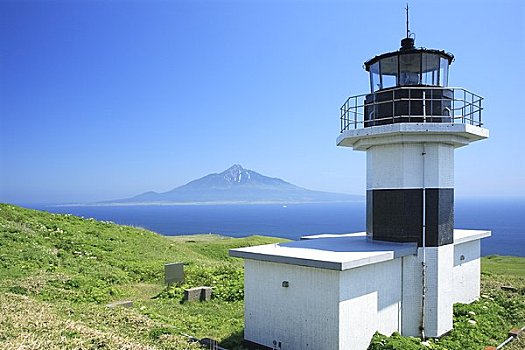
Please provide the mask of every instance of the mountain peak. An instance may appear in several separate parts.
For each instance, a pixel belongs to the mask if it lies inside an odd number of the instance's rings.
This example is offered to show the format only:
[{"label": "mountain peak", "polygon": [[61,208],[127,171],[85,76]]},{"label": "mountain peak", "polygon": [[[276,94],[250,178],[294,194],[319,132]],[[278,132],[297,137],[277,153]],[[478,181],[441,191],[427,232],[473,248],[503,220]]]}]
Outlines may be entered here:
[{"label": "mountain peak", "polygon": [[235,183],[240,184],[241,182],[245,182],[251,179],[251,171],[249,170],[244,169],[241,165],[237,164],[235,164],[229,168],[222,173],[221,174],[225,180],[229,183]]},{"label": "mountain peak", "polygon": [[236,170],[243,170],[245,169],[241,166],[243,165],[237,164],[235,164],[233,165],[225,171]]}]

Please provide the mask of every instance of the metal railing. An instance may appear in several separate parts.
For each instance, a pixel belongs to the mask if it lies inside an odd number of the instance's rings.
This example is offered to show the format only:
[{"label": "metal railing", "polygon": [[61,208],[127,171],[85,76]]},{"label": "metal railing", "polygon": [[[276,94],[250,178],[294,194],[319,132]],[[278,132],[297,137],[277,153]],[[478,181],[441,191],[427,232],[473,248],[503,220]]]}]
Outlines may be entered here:
[{"label": "metal railing", "polygon": [[463,88],[423,86],[405,86],[376,92],[372,94],[363,94],[349,97],[340,109],[340,129],[341,133],[346,130],[357,129],[373,126],[405,122],[412,123],[436,123],[468,124],[480,127],[483,125],[481,117],[483,97],[473,93]]}]

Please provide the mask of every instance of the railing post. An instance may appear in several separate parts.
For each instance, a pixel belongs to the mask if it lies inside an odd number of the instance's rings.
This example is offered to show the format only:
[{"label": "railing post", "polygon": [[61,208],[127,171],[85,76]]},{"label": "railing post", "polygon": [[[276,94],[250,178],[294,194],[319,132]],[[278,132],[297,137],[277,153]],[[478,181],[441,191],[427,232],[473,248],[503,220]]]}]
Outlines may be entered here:
[{"label": "railing post", "polygon": [[392,90],[392,124],[396,123],[395,122],[395,103],[396,97],[395,98],[396,90],[396,89]]},{"label": "railing post", "polygon": [[423,90],[422,95],[422,99],[423,115],[423,122],[426,123],[426,92],[427,91]]},{"label": "railing post", "polygon": [[354,129],[357,129],[358,115],[358,96],[355,96],[354,101],[355,112],[354,119]]},{"label": "railing post", "polygon": [[340,110],[340,133],[344,132],[343,131],[343,107],[341,107]]},{"label": "railing post", "polygon": [[376,95],[374,92],[373,103],[374,106],[373,111],[373,118],[370,125],[375,126],[376,123],[375,122],[376,115],[378,115],[377,112],[377,106]]},{"label": "railing post", "polygon": [[463,89],[463,95],[462,112],[461,110],[462,118],[462,123],[465,124],[465,112],[466,96],[466,91],[467,90]]},{"label": "railing post", "polygon": [[430,100],[431,106],[430,111],[431,113],[430,114],[432,118],[434,116],[433,109],[434,95],[433,97],[434,93],[434,89],[430,89]]},{"label": "railing post", "polygon": [[474,96],[471,92],[471,98],[470,111],[471,125],[474,125],[474,123],[473,108]]},{"label": "railing post", "polygon": [[349,111],[349,107],[348,100],[345,102],[344,109],[344,116],[343,120],[344,120],[343,130],[347,130],[348,128]]},{"label": "railing post", "polygon": [[456,90],[454,89],[452,89],[452,109],[451,111],[453,124],[455,124],[455,106],[456,94]]},{"label": "railing post", "polygon": [[477,99],[475,108],[477,108],[477,115],[478,119],[477,121],[479,127],[480,125],[479,126],[480,122],[480,100],[478,96]]},{"label": "railing post", "polygon": [[408,121],[411,122],[411,105],[412,101],[411,96],[411,90],[413,90],[409,88],[408,91],[408,96],[409,94],[408,99]]}]

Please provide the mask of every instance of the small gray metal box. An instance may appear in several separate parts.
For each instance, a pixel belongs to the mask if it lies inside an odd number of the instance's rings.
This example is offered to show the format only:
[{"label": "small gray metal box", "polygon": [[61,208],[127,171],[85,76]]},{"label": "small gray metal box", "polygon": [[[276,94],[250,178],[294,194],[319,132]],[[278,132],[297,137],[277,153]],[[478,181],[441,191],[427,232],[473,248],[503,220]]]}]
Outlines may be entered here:
[{"label": "small gray metal box", "polygon": [[165,283],[169,285],[173,284],[174,283],[183,283],[184,281],[184,267],[183,263],[179,262],[180,263],[172,263],[166,264],[164,265],[165,269]]}]

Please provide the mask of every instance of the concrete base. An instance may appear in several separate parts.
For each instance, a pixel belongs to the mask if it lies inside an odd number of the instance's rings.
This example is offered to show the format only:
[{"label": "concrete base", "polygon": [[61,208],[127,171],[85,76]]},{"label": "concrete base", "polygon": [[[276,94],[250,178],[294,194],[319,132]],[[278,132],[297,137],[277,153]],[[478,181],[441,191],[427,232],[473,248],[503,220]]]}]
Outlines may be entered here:
[{"label": "concrete base", "polygon": [[[258,344],[271,349],[316,349],[365,350],[376,331],[389,335],[395,331],[405,335],[420,335],[421,320],[424,314],[426,336],[436,337],[452,329],[452,305],[456,302],[469,302],[479,297],[479,240],[490,235],[490,231],[454,230],[454,244],[423,249],[412,243],[400,244],[368,240],[365,233],[338,235],[324,235],[304,237],[301,241],[244,248],[230,250],[230,256],[245,258],[245,340],[253,346]],[[426,263],[425,283],[427,287],[424,310],[422,299],[423,282],[422,263],[424,258]]]},{"label": "concrete base", "polygon": [[194,287],[196,288],[185,289],[184,291],[184,295],[183,300],[186,301],[207,301],[211,300],[212,288],[213,287]]}]

